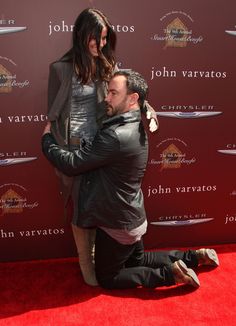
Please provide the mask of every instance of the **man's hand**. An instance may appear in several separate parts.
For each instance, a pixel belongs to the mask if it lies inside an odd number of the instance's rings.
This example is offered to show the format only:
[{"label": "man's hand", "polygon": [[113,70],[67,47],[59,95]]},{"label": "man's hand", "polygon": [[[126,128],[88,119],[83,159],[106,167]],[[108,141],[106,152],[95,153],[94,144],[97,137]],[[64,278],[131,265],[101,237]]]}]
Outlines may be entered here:
[{"label": "man's hand", "polygon": [[51,133],[51,123],[52,122],[48,121],[43,132],[43,135],[47,133]]}]

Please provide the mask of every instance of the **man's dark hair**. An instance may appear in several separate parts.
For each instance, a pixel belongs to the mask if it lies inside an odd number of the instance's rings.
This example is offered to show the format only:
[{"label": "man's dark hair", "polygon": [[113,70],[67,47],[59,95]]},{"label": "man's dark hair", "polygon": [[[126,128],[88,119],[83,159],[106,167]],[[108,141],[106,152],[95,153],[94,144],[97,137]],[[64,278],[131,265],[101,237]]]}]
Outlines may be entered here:
[{"label": "man's dark hair", "polygon": [[130,69],[124,69],[116,72],[115,72],[113,76],[122,76],[126,77],[126,82],[128,93],[129,94],[133,93],[137,93],[139,95],[139,99],[138,101],[141,108],[143,107],[144,101],[146,99],[148,91],[148,87],[147,83],[143,77],[142,76],[142,75],[137,72]]}]

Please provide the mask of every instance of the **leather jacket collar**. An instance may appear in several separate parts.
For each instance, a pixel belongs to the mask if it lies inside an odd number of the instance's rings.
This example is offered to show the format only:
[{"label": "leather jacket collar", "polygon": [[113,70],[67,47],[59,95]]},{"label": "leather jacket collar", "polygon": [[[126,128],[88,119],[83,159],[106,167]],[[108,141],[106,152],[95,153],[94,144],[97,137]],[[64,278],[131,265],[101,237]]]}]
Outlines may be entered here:
[{"label": "leather jacket collar", "polygon": [[133,110],[117,115],[110,117],[107,119],[103,121],[103,127],[106,127],[110,125],[117,124],[129,123],[136,122],[141,120],[141,113],[140,109],[136,109],[138,110]]}]

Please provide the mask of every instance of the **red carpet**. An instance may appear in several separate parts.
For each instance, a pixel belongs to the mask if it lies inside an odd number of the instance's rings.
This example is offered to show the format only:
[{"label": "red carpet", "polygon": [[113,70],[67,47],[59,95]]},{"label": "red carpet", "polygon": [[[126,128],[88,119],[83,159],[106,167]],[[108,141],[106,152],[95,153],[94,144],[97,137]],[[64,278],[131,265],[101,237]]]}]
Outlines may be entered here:
[{"label": "red carpet", "polygon": [[94,288],[88,286],[83,283],[76,259],[64,259],[30,262],[0,263],[0,325],[47,326],[62,326],[66,325],[91,326],[95,325],[110,326],[171,326],[203,326],[207,325],[222,326],[235,326],[236,314],[235,304],[236,300],[236,284],[235,280],[236,262],[236,244],[228,245],[214,246],[219,255],[220,264],[218,268],[201,267],[196,270],[202,286],[196,290],[188,286],[174,286],[170,288],[160,288],[155,290],[139,288],[140,289],[106,291],[98,287]]}]

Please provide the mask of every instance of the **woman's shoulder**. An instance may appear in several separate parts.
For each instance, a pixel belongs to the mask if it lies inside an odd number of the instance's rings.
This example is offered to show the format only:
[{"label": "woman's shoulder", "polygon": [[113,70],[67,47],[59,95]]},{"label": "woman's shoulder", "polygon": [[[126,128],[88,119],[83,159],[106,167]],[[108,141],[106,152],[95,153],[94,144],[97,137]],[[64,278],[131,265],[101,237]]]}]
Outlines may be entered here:
[{"label": "woman's shoulder", "polygon": [[61,70],[65,71],[64,70],[69,72],[73,70],[73,66],[71,62],[66,61],[62,61],[61,59],[57,60],[56,60],[50,63],[50,68],[53,69],[58,70],[56,71]]}]

